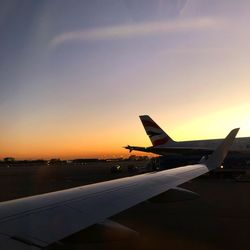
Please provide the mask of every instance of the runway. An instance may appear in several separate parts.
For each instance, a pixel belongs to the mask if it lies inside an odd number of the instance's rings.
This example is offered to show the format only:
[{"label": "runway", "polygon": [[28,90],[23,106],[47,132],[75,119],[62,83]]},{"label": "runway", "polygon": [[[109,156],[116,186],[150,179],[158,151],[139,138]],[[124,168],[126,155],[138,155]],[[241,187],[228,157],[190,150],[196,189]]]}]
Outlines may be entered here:
[{"label": "runway", "polygon": [[[119,242],[99,243],[93,243],[81,233],[62,242],[64,245],[50,247],[46,249],[142,249],[219,249],[250,249],[250,182],[238,182],[231,178],[201,177],[181,186],[200,194],[200,198],[189,201],[160,204],[145,202],[136,206],[113,217],[113,220],[131,228],[140,233],[140,236],[136,239],[132,239]],[[92,163],[82,166],[23,166],[6,168],[1,166],[0,170],[0,185],[1,189],[0,196],[1,201],[7,200],[73,187],[116,178],[120,178],[132,174],[127,172],[126,167],[129,163],[122,162],[124,170],[121,174],[110,174],[110,167],[115,163]],[[138,164],[142,165],[145,163],[141,162]],[[85,237],[85,243],[82,242]]]}]

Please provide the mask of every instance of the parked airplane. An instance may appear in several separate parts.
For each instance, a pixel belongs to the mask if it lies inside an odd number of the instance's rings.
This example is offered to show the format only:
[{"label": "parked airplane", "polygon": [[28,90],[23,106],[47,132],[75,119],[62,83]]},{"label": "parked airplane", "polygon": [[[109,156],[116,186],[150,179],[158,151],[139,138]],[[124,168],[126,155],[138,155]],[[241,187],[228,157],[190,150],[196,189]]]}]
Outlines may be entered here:
[{"label": "parked airplane", "polygon": [[[0,203],[0,249],[10,250],[17,249],[21,249],[25,250],[29,249],[36,250],[47,246],[88,227],[95,224],[110,225],[110,221],[106,219],[141,202],[158,196],[163,194],[167,191],[173,189],[183,193],[188,192],[175,187],[220,166],[224,159],[239,130],[240,129],[233,129],[207,160],[202,160],[199,164],[186,166],[154,173],[150,173],[94,184],[38,195]],[[114,222],[113,224],[120,225]]]},{"label": "parked airplane", "polygon": [[[147,147],[130,146],[130,145],[126,146],[125,148],[130,150],[130,152],[134,150],[136,151],[149,152],[154,153],[160,155],[167,156],[175,154],[186,155],[195,155],[201,157],[201,156],[210,154],[223,139],[198,140],[192,141],[178,141],[180,142],[175,141],[167,134],[147,115],[141,115],[140,118],[145,130],[151,141],[153,146]],[[250,154],[250,137],[236,138],[229,152],[240,153],[246,153]]]}]

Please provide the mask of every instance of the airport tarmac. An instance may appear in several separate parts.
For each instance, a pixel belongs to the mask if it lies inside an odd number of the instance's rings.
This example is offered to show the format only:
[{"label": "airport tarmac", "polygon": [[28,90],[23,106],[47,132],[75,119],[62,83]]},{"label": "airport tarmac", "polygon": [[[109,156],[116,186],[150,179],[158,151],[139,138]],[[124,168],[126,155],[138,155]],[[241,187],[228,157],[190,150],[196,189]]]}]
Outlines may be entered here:
[{"label": "airport tarmac", "polygon": [[[203,177],[184,184],[182,187],[189,189],[200,194],[200,198],[195,200],[160,204],[144,202],[117,215],[111,218],[115,221],[135,230],[140,234],[138,238],[106,243],[90,243],[83,232],[63,241],[64,246],[54,246],[46,249],[138,249],[176,249],[180,250],[185,249],[195,249],[204,250],[211,249],[215,250],[224,249],[250,249],[250,182],[246,181],[242,182],[238,182],[232,178]],[[33,166],[0,167],[0,187],[2,191],[0,193],[0,200],[3,201],[72,187],[123,177],[134,173],[127,173],[126,166],[132,162],[112,163],[90,163],[86,165],[78,166]],[[117,174],[110,174],[110,167],[117,164],[124,166],[124,172]],[[140,162],[133,162],[141,166],[146,163]],[[84,244],[81,242],[85,240]]]}]

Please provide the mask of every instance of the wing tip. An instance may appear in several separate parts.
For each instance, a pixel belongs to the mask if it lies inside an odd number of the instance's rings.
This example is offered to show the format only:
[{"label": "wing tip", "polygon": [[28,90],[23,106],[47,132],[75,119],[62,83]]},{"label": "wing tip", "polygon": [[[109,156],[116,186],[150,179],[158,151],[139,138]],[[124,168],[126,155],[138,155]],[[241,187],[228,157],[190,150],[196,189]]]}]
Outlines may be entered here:
[{"label": "wing tip", "polygon": [[227,155],[230,148],[234,141],[236,136],[240,129],[241,128],[236,128],[230,131],[230,132],[217,148],[215,150],[204,163],[207,167],[210,170],[214,169],[220,166],[224,160]]}]

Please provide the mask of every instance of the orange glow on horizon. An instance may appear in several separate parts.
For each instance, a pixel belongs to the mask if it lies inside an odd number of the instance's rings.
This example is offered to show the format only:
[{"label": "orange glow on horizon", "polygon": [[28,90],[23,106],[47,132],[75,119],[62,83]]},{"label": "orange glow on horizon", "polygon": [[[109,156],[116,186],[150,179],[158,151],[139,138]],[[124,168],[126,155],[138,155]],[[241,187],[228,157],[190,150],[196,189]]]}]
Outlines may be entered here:
[{"label": "orange glow on horizon", "polygon": [[[129,157],[131,154],[123,147],[127,145],[142,146],[151,146],[150,141],[145,132],[138,118],[134,116],[133,121],[127,121],[120,124],[115,124],[115,127],[103,126],[97,127],[95,134],[88,133],[88,135],[78,132],[82,130],[78,128],[62,135],[61,132],[50,135],[45,130],[47,137],[42,133],[37,133],[37,137],[27,138],[25,133],[16,135],[16,140],[14,140],[15,136],[11,138],[4,138],[5,143],[1,148],[0,158],[9,157],[13,157],[17,159],[45,159],[58,158],[62,159],[85,158],[106,158]],[[222,138],[232,129],[239,126],[241,129],[238,137],[250,136],[250,119],[248,115],[250,108],[250,103],[244,103],[238,106],[225,108],[209,114],[199,115],[195,117],[190,114],[190,118],[183,123],[181,116],[172,122],[161,115],[161,119],[152,115],[152,117],[175,141]],[[146,153],[133,151],[132,154],[139,155],[151,155]],[[175,128],[169,126],[168,124],[174,124]],[[168,122],[163,122],[164,118]]]}]

